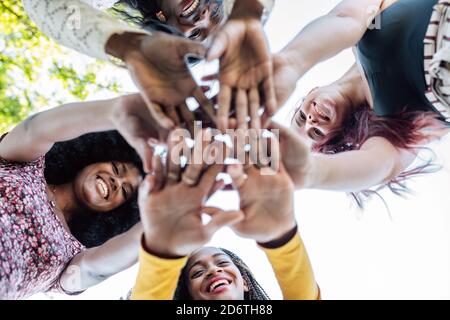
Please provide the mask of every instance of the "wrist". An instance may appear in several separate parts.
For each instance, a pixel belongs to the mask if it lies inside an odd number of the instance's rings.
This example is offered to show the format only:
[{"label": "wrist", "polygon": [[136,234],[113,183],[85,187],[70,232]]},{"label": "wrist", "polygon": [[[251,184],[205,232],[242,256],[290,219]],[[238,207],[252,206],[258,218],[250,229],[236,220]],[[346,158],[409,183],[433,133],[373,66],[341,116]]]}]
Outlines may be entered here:
[{"label": "wrist", "polygon": [[228,19],[256,19],[261,21],[264,13],[265,8],[264,7],[259,0],[240,0],[235,2],[233,9]]},{"label": "wrist", "polygon": [[295,73],[298,81],[308,70],[308,69],[301,56],[298,51],[299,50],[290,49],[286,48],[277,54],[278,58],[282,59],[285,65],[289,66]]},{"label": "wrist", "polygon": [[298,232],[298,228],[296,223],[294,223],[294,227],[290,227],[288,231],[285,232],[280,236],[272,240],[266,242],[260,243],[262,242],[258,242],[258,245],[264,248],[269,249],[274,249],[279,248],[285,245],[292,240],[297,233]]},{"label": "wrist", "polygon": [[171,260],[180,259],[184,257],[185,256],[175,254],[163,246],[160,239],[149,236],[147,233],[144,233],[142,240],[142,246],[145,251],[151,255],[163,259]]},{"label": "wrist", "polygon": [[106,53],[111,55],[123,61],[125,61],[127,53],[134,51],[139,51],[141,46],[142,39],[148,36],[143,34],[126,32],[122,34],[115,34],[110,37],[105,47]]}]

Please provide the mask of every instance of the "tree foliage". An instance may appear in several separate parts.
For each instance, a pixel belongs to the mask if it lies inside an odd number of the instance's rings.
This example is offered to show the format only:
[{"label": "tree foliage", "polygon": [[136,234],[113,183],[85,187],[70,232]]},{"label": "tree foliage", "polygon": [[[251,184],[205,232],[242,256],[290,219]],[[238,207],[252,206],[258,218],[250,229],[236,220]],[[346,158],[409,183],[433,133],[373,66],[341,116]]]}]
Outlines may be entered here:
[{"label": "tree foliage", "polygon": [[71,100],[84,100],[92,94],[100,91],[117,92],[119,87],[115,79],[99,79],[102,70],[106,68],[105,63],[83,57],[70,50],[61,47],[41,33],[24,11],[21,1],[13,0],[0,0],[0,133],[6,131],[32,113]]}]

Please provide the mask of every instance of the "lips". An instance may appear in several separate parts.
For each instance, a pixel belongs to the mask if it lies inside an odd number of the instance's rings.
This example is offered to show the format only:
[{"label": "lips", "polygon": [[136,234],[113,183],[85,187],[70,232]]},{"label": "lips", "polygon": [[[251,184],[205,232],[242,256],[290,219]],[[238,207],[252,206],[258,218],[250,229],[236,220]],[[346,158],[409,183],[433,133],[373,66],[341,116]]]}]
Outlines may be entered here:
[{"label": "lips", "polygon": [[200,0],[187,0],[182,3],[182,11],[180,15],[181,17],[186,18],[190,17],[197,9],[198,8],[200,4]]},{"label": "lips", "polygon": [[232,281],[231,279],[224,277],[215,277],[209,281],[206,287],[207,292],[211,294],[217,294],[223,292],[230,284],[231,286]]},{"label": "lips", "polygon": [[105,181],[104,179],[99,176],[98,175],[95,181],[97,190],[102,197],[102,198],[106,199],[109,197],[110,191],[108,185]]}]

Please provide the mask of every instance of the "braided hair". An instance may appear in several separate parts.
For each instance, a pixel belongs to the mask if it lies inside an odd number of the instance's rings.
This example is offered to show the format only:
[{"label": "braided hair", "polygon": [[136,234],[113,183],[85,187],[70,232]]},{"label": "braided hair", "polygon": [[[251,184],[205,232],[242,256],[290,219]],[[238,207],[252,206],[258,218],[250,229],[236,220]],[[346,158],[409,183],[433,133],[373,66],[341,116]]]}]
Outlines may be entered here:
[{"label": "braided hair", "polygon": [[[249,289],[249,291],[244,293],[244,300],[270,300],[268,295],[257,281],[249,268],[242,259],[232,252],[222,248],[218,248],[222,251],[227,255],[228,255],[234,264],[239,270]],[[174,296],[174,300],[192,300],[192,297],[189,292],[188,285],[187,268],[187,264],[183,269],[180,276],[178,280],[178,284]]]}]

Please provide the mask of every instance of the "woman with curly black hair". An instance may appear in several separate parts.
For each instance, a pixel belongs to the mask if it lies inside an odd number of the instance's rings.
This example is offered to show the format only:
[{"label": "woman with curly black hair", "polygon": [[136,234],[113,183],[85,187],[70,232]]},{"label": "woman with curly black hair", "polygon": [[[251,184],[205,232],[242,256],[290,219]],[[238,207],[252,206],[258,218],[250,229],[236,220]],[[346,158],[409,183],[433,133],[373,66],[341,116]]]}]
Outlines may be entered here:
[{"label": "woman with curly black hair", "polygon": [[[108,131],[116,128],[118,122],[116,113],[121,114],[127,104],[143,103],[137,94],[106,101],[68,104],[30,117],[1,138],[0,150],[0,299],[20,299],[42,291],[56,290],[71,294],[82,291],[127,268],[136,262],[140,236],[142,232],[136,200],[136,194],[143,175],[142,163],[136,153],[116,131]],[[137,127],[130,123],[131,129]]]}]

